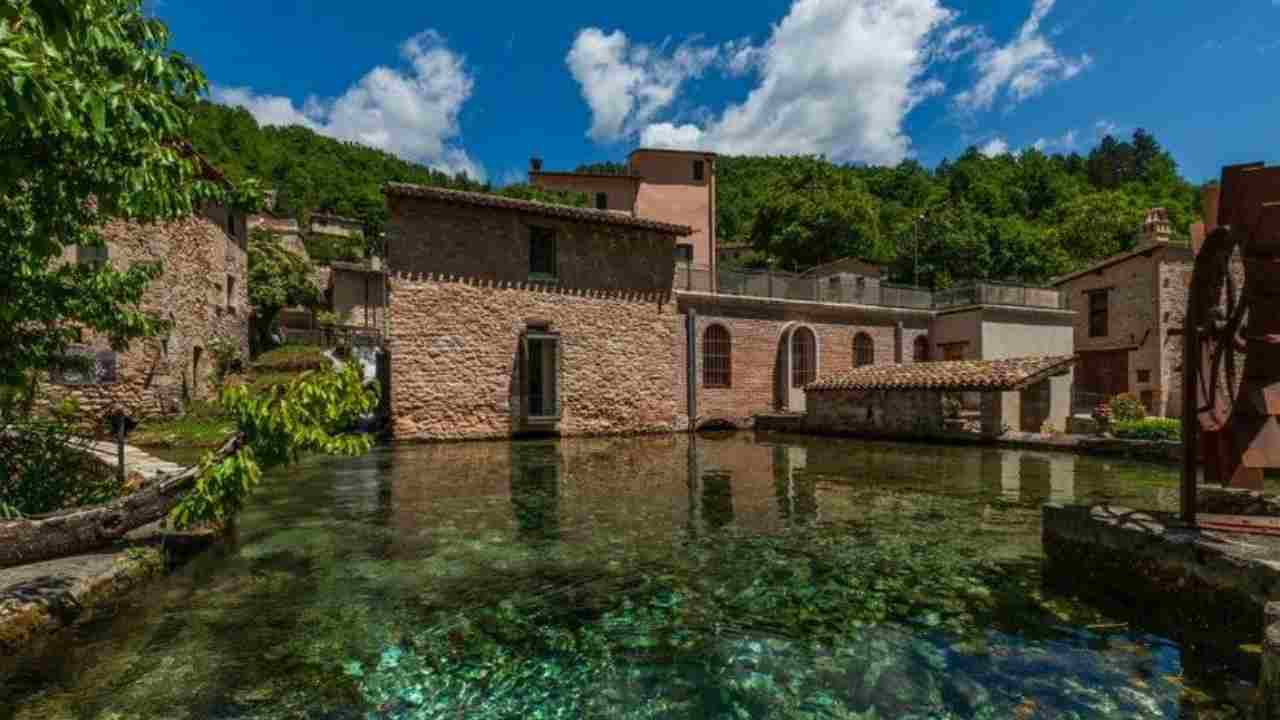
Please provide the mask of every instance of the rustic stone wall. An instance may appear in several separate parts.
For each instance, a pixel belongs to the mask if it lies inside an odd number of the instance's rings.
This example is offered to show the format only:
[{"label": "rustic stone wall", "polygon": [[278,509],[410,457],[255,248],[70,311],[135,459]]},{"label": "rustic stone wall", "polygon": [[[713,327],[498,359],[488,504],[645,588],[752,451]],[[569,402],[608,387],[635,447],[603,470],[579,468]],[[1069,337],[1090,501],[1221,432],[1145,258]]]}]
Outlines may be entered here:
[{"label": "rustic stone wall", "polygon": [[388,269],[394,272],[440,273],[486,280],[521,283],[530,281],[530,227],[550,228],[556,231],[558,273],[554,284],[569,289],[669,292],[672,286],[675,237],[652,231],[549,217],[503,208],[465,206],[424,198],[387,195],[390,218],[387,227]]},{"label": "rustic stone wall", "polygon": [[[759,298],[680,294],[679,311],[683,315],[691,311],[697,313],[696,357],[698,390],[696,423],[700,425],[712,421],[728,422],[738,427],[749,427],[755,415],[783,410],[779,377],[784,332],[799,323],[814,331],[818,348],[817,374],[847,370],[853,366],[853,340],[858,333],[866,333],[872,338],[876,364],[892,364],[895,360],[895,324],[901,317],[914,326],[903,331],[909,349],[917,335],[926,333],[927,314],[862,308],[826,306],[816,303],[784,302]],[[703,381],[703,342],[707,328],[714,324],[724,327],[731,337],[731,386],[727,388],[707,388]],[[686,326],[681,324],[678,352],[678,394],[683,408],[686,404]]]},{"label": "rustic stone wall", "polygon": [[938,391],[921,390],[911,391],[873,391],[839,390],[808,393],[805,425],[809,429],[821,432],[879,435],[922,435],[941,432],[943,428],[942,394]]},{"label": "rustic stone wall", "polygon": [[394,435],[401,439],[426,440],[506,437],[532,429],[521,425],[519,341],[529,322],[544,322],[561,337],[560,393],[562,418],[551,430],[563,435],[595,435],[674,431],[685,427],[674,391],[674,353],[680,320],[666,294],[569,290],[521,284],[430,276],[393,277],[389,310],[391,365],[391,412]]},{"label": "rustic stone wall", "polygon": [[[206,217],[195,216],[172,222],[144,224],[112,220],[101,229],[111,265],[122,271],[137,262],[160,262],[163,275],[152,281],[143,298],[142,309],[174,323],[171,332],[160,338],[134,342],[128,351],[116,354],[116,381],[89,385],[61,385],[53,381],[43,384],[45,402],[56,403],[72,397],[87,417],[101,416],[107,407],[122,407],[137,417],[177,412],[185,400],[210,398],[214,391],[215,360],[212,347],[220,340],[231,344],[247,357],[249,306],[246,287],[247,269],[243,217],[233,216],[229,225],[226,215],[215,209]],[[107,339],[85,335],[83,346],[96,351],[109,350]],[[76,262],[76,248],[64,251],[64,261]],[[238,234],[232,239],[224,231],[230,227]]]}]

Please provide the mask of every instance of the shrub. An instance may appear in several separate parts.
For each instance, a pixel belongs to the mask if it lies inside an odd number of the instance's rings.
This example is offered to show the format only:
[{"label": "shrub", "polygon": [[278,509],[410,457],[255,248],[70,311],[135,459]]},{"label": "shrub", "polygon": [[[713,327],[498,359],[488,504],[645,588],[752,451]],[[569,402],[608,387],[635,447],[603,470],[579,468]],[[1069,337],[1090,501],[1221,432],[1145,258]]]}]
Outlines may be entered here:
[{"label": "shrub", "polygon": [[1109,403],[1115,421],[1120,422],[1143,420],[1146,416],[1146,409],[1139,399],[1129,393],[1124,393],[1112,397]]},{"label": "shrub", "polygon": [[0,516],[10,517],[46,513],[62,509],[105,502],[118,496],[122,490],[115,475],[88,454],[85,442],[74,435],[68,425],[56,419],[24,419],[0,428]]},{"label": "shrub", "polygon": [[1114,418],[1111,406],[1105,402],[1097,404],[1094,410],[1092,416],[1097,425],[1097,433],[1104,434],[1111,431]]},{"label": "shrub", "polygon": [[220,385],[230,375],[242,372],[244,365],[242,353],[238,344],[224,339],[219,339],[211,344],[211,352],[214,358],[216,380]]},{"label": "shrub", "polygon": [[943,409],[945,417],[952,419],[956,419],[962,416],[963,404],[961,400],[958,396],[952,395],[944,395],[943,400]]},{"label": "shrub", "polygon": [[1114,424],[1114,432],[1117,437],[1127,439],[1156,441],[1154,440],[1180,442],[1182,438],[1182,425],[1180,420],[1167,418],[1146,418],[1141,420],[1118,421]]}]

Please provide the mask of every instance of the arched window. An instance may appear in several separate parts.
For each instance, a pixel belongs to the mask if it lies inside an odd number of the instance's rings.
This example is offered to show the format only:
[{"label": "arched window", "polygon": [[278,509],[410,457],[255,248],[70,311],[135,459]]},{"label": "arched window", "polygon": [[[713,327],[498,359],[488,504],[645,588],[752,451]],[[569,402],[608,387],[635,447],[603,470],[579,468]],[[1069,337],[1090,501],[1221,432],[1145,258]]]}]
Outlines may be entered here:
[{"label": "arched window", "polygon": [[727,330],[721,325],[711,325],[705,330],[703,342],[703,385],[708,388],[730,388],[732,379],[731,339]]},{"label": "arched window", "polygon": [[804,326],[793,331],[791,339],[792,363],[792,387],[802,388],[816,379],[816,339],[812,331]]},{"label": "arched window", "polygon": [[913,362],[920,363],[929,362],[930,359],[929,344],[927,336],[917,336],[914,342],[913,357]]},{"label": "arched window", "polygon": [[874,364],[874,344],[872,339],[867,333],[858,333],[855,337],[853,342],[854,366],[861,367]]}]

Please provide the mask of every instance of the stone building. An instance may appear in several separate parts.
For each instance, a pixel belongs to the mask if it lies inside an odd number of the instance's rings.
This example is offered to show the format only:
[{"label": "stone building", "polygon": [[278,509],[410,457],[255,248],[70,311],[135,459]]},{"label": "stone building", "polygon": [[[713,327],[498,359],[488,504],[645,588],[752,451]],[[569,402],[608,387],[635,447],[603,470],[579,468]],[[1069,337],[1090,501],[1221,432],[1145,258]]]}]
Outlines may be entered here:
[{"label": "stone building", "polygon": [[1148,213],[1138,246],[1054,281],[1075,311],[1074,344],[1080,359],[1076,371],[1074,412],[1087,414],[1099,403],[1119,393],[1131,393],[1138,397],[1151,414],[1173,417],[1181,415],[1182,329],[1195,254],[1189,245],[1173,241],[1166,211],[1157,208]]},{"label": "stone building", "polygon": [[[714,154],[639,150],[631,155],[626,176],[544,172],[535,164],[530,180],[545,187],[601,193],[593,210],[391,183],[384,188],[388,206],[387,265],[391,280],[387,313],[391,356],[393,427],[398,437],[424,439],[504,436],[529,432],[604,434],[725,426],[751,427],[760,414],[806,412],[805,386],[827,375],[870,365],[908,364],[946,357],[979,360],[1071,353],[1073,313],[1062,308],[1057,290],[982,282],[945,293],[890,285],[876,266],[848,258],[801,274],[740,272],[716,267],[714,235]],[[543,373],[542,387],[555,387],[557,413],[542,421],[531,373]],[[684,238],[695,238],[683,254],[674,251]]]},{"label": "stone building", "polygon": [[106,247],[67,247],[62,260],[73,263],[108,263],[121,271],[138,262],[160,262],[163,273],[149,284],[142,302],[142,309],[173,324],[169,332],[158,338],[134,341],[126,352],[114,352],[104,338],[85,336],[83,344],[72,349],[74,354],[94,358],[93,369],[87,372],[66,370],[53,373],[45,387],[45,398],[55,403],[73,397],[88,418],[102,413],[108,408],[122,408],[135,417],[176,413],[186,401],[211,398],[215,388],[216,352],[224,351],[247,357],[250,308],[247,295],[246,221],[243,214],[215,206],[181,220],[143,224],[111,219],[100,231]]},{"label": "stone building", "polygon": [[869,366],[832,374],[806,387],[809,400],[804,426],[810,431],[892,437],[927,437],[947,434],[942,397],[947,394],[977,393],[981,398],[980,435],[994,439],[1007,431],[1039,433],[1046,423],[1062,429],[1069,413],[1072,355],[977,361],[947,361],[920,363],[904,367]]},{"label": "stone building", "polygon": [[674,242],[692,232],[689,228],[602,210],[564,207],[487,195],[392,183],[385,188],[390,218],[387,228],[387,264],[392,272],[387,343],[391,354],[391,412],[393,433],[403,439],[444,439],[500,437],[526,433],[607,434],[674,431],[684,426],[674,391],[679,323],[671,294]]}]

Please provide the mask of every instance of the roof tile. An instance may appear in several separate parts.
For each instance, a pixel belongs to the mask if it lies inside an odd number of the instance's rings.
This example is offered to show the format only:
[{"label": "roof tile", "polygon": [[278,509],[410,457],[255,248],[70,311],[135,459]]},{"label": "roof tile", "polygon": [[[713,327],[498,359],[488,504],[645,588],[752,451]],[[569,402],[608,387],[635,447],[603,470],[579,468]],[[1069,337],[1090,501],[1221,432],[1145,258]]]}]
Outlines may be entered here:
[{"label": "roof tile", "polygon": [[694,230],[689,227],[640,218],[626,214],[605,210],[566,206],[512,198],[485,193],[453,190],[403,183],[388,182],[384,185],[383,194],[422,198],[439,202],[505,209],[573,220],[656,231],[682,237],[692,235]]},{"label": "roof tile", "polygon": [[979,361],[954,361],[888,365],[871,365],[823,378],[805,387],[806,391],[861,390],[918,390],[925,389],[951,391],[1002,391],[1017,390],[1051,376],[1064,372],[1076,359],[1072,356],[1040,356],[1032,357]]}]

